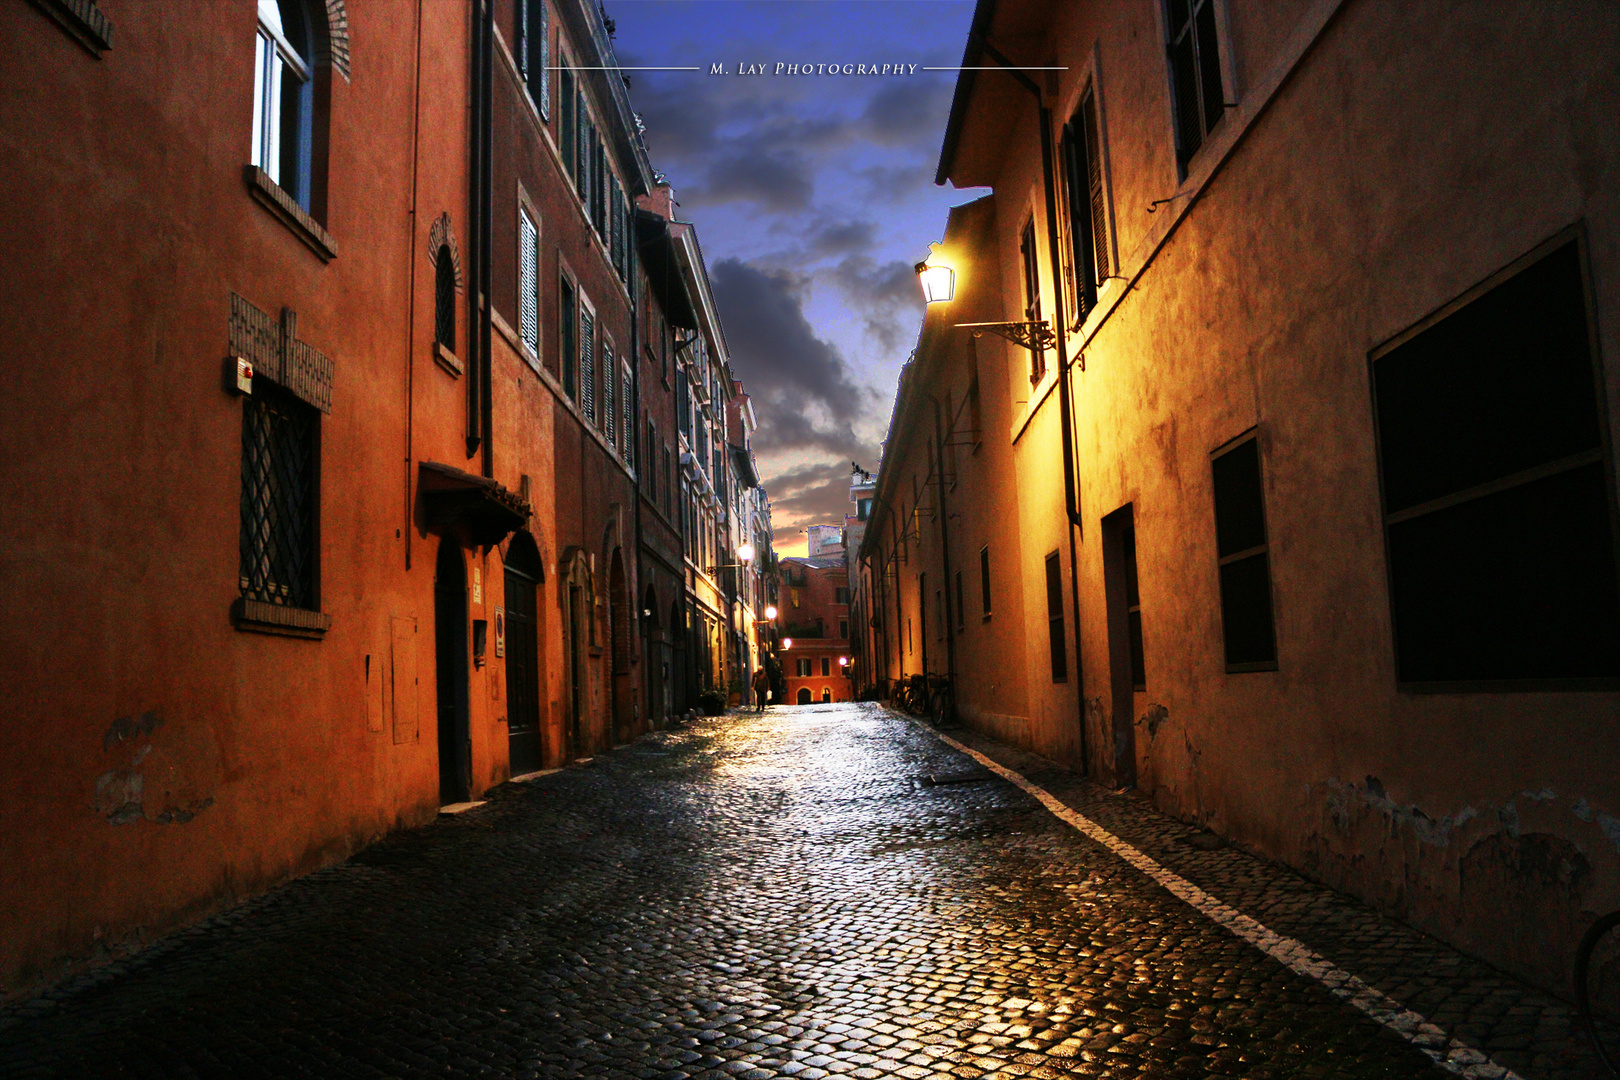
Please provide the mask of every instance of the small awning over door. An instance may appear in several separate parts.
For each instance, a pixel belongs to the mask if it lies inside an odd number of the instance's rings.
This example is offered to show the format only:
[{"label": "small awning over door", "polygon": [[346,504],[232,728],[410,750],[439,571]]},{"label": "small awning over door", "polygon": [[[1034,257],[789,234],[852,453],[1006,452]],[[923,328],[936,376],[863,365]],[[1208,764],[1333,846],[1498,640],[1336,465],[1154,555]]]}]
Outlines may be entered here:
[{"label": "small awning over door", "polygon": [[504,487],[491,478],[475,475],[442,463],[423,461],[419,470],[419,488],[426,526],[430,532],[443,533],[462,526],[473,543],[486,546],[497,544],[509,534],[525,525],[532,511],[522,496]]}]

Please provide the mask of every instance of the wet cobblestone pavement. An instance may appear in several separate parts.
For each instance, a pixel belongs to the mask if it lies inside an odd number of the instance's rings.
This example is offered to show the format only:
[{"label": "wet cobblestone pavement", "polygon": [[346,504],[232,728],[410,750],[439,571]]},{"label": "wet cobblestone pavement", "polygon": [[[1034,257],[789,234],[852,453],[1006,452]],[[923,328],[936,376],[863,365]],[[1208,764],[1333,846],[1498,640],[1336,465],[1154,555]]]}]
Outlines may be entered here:
[{"label": "wet cobblestone pavement", "polygon": [[[0,1012],[0,1077],[551,1077],[595,1075],[657,1078],[878,1077],[1436,1077],[1447,1076],[1416,1048],[1201,915],[1021,791],[921,729],[874,706],[832,705],[726,717],[638,741],[580,768],[496,789],[487,805],[377,844],[346,863],[300,880],[31,1003]],[[1113,799],[1026,755],[1020,762],[1085,813],[1186,876],[1350,968],[1433,998],[1431,1021],[1469,1024],[1491,1013],[1480,1039],[1523,1039],[1527,1078],[1589,1076],[1552,1004],[1429,943],[1396,963],[1377,960],[1411,935],[1289,874],[1234,852],[1185,844],[1189,831],[1133,800]]]}]

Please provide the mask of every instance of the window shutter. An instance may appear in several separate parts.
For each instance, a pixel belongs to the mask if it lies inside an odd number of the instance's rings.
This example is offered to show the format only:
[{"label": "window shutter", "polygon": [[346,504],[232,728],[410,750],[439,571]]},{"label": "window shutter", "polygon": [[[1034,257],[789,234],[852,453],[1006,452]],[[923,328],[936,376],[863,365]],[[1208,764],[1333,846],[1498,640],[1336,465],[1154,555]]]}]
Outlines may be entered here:
[{"label": "window shutter", "polygon": [[596,418],[596,405],[594,359],[594,315],[582,306],[580,316],[580,396],[584,414],[587,420],[594,423]]},{"label": "window shutter", "polygon": [[[525,83],[529,83],[531,70],[528,48],[528,29],[530,18],[529,8],[530,0],[516,0],[516,56],[520,75]],[[537,0],[542,4],[544,0]]]},{"label": "window shutter", "polygon": [[529,350],[538,356],[539,330],[538,305],[538,231],[527,212],[520,210],[520,327],[522,340]]},{"label": "window shutter", "polygon": [[622,372],[621,413],[621,447],[627,464],[634,468],[635,454],[631,391],[631,377],[629,369],[625,368]]},{"label": "window shutter", "polygon": [[602,362],[604,389],[604,401],[602,429],[611,447],[616,443],[616,425],[617,413],[616,386],[617,382],[611,348],[604,343],[602,350]]},{"label": "window shutter", "polygon": [[622,258],[622,221],[620,211],[620,187],[616,178],[610,172],[609,181],[609,196],[608,201],[609,227],[608,244],[611,262],[616,273],[623,277]]},{"label": "window shutter", "polygon": [[550,98],[549,87],[550,81],[549,12],[546,0],[529,0],[530,4],[538,5],[537,34],[539,41],[538,55],[539,63],[538,79],[539,83],[539,95],[538,106],[543,119],[550,121]]},{"label": "window shutter", "polygon": [[1099,289],[1112,272],[1107,235],[1106,212],[1100,144],[1100,130],[1094,92],[1088,90],[1082,102],[1084,134],[1088,173],[1087,180],[1089,195],[1093,248],[1096,270],[1096,284]]}]

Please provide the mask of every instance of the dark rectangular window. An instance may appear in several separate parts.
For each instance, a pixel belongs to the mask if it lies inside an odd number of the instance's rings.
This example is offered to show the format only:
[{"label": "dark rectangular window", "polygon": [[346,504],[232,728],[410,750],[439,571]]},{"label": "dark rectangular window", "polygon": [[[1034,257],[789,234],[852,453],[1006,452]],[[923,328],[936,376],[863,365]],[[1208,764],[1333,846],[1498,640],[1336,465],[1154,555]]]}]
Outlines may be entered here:
[{"label": "dark rectangular window", "polygon": [[821,657],[821,674],[824,678],[830,676],[831,661],[829,657]]},{"label": "dark rectangular window", "polygon": [[1049,630],[1049,639],[1052,679],[1054,683],[1067,681],[1066,653],[1066,638],[1064,626],[1061,593],[1061,564],[1059,554],[1055,551],[1045,558],[1045,577]]},{"label": "dark rectangular window", "polygon": [[578,356],[577,352],[576,293],[572,283],[565,277],[560,279],[559,302],[559,317],[562,381],[565,393],[571,398],[576,397],[576,369]]},{"label": "dark rectangular window", "polygon": [[252,395],[243,400],[239,565],[240,595],[247,599],[315,611],[318,606],[317,584],[318,458],[319,411],[261,376],[254,379]]},{"label": "dark rectangular window", "polygon": [[981,579],[982,616],[986,620],[990,619],[992,611],[990,575],[990,562],[988,546],[983,546],[980,551],[979,556]]},{"label": "dark rectangular window", "polygon": [[849,624],[848,620],[839,620],[839,638],[847,640],[849,637]]},{"label": "dark rectangular window", "polygon": [[849,589],[846,587],[835,587],[834,603],[846,605],[849,603]]},{"label": "dark rectangular window", "polygon": [[1110,254],[1106,231],[1106,212],[1100,144],[1100,132],[1094,92],[1088,88],[1063,132],[1061,148],[1068,210],[1076,318],[1081,320],[1096,304],[1098,291],[1110,273]]},{"label": "dark rectangular window", "polygon": [[[1020,250],[1025,307],[1024,318],[1027,323],[1038,323],[1042,321],[1039,287],[1038,253],[1033,215],[1025,225],[1020,242]],[[1031,356],[1030,381],[1037,384],[1045,374],[1044,350],[1034,349],[1029,351]]]},{"label": "dark rectangular window", "polygon": [[1184,177],[1188,163],[1223,116],[1225,109],[1223,81],[1221,77],[1215,0],[1169,0],[1167,25],[1169,30],[1167,49],[1170,70],[1178,165]]},{"label": "dark rectangular window", "polygon": [[1373,353],[1372,372],[1398,682],[1406,689],[1516,689],[1609,687],[1620,677],[1620,590],[1600,377],[1590,328],[1581,243],[1568,237]]},{"label": "dark rectangular window", "polygon": [[1218,565],[1226,668],[1229,673],[1276,669],[1276,654],[1259,445],[1258,438],[1251,437],[1216,455],[1212,460]]},{"label": "dark rectangular window", "polygon": [[806,658],[801,658],[796,661],[796,672],[798,677],[805,678],[811,677],[812,673],[811,664],[811,660]]},{"label": "dark rectangular window", "polygon": [[559,71],[558,88],[558,97],[560,113],[559,124],[559,150],[565,168],[578,186],[574,148],[577,142],[578,119],[577,115],[578,101],[573,72],[566,67]]}]

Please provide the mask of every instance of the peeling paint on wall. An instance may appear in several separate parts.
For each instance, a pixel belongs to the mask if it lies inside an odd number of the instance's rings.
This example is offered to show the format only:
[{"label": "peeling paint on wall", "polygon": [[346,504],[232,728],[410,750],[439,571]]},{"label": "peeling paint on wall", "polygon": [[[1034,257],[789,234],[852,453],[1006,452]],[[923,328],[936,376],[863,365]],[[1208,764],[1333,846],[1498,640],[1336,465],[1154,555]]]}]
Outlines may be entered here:
[{"label": "peeling paint on wall", "polygon": [[126,825],[142,819],[157,824],[184,824],[215,803],[214,795],[199,791],[199,783],[213,789],[219,775],[219,761],[211,730],[203,727],[170,732],[170,744],[144,772],[140,769],[154,751],[156,734],[165,724],[155,709],[136,716],[119,717],[103,735],[103,754],[124,757],[124,764],[104,771],[96,778],[93,803],[95,811],[113,825]]}]

